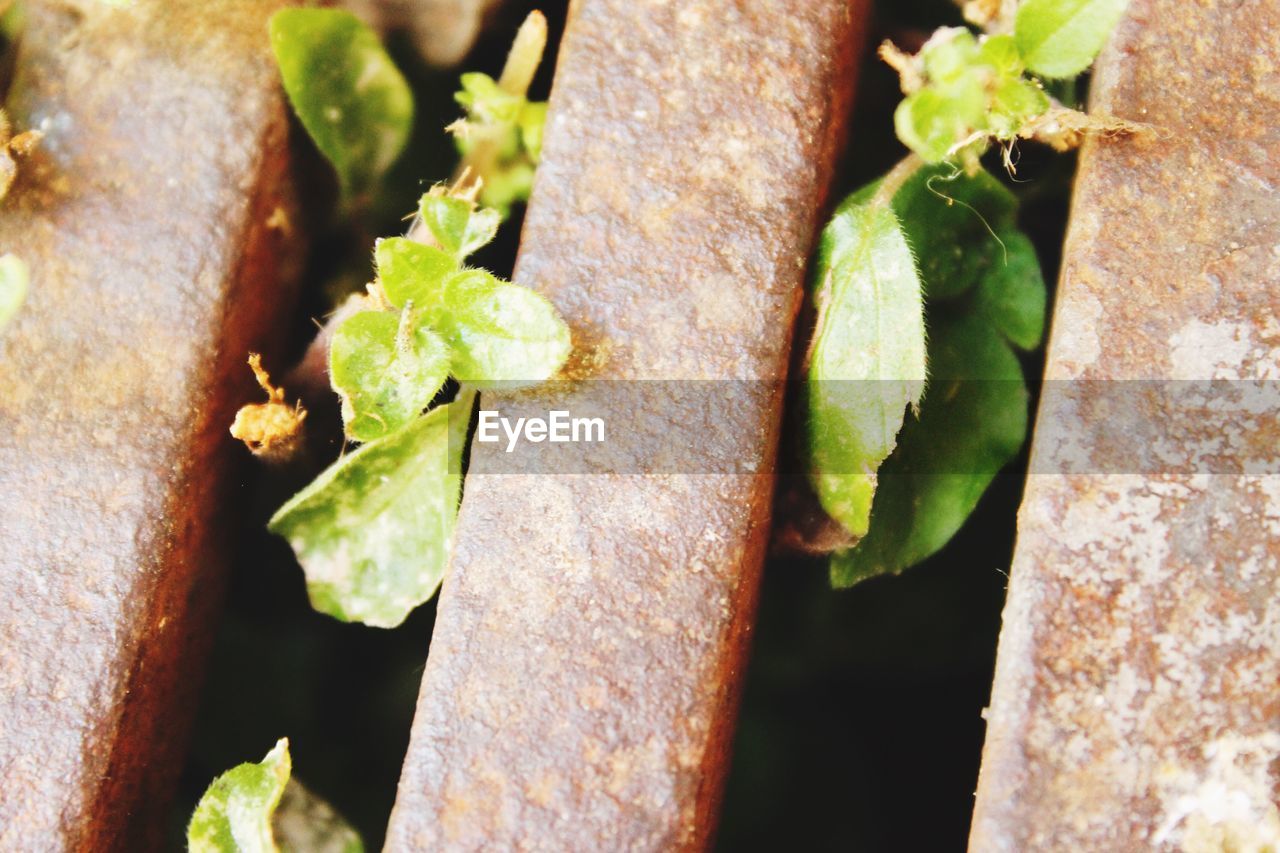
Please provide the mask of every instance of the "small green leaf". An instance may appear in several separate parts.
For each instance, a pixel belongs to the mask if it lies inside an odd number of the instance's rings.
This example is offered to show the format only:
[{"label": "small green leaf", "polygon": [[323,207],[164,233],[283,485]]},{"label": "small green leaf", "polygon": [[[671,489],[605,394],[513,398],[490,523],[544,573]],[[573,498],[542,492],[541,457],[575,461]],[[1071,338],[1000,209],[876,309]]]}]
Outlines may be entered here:
[{"label": "small green leaf", "polygon": [[12,254],[0,255],[0,332],[5,327],[17,312],[26,298],[29,286],[29,270],[27,264],[20,258]]},{"label": "small green leaf", "polygon": [[1047,299],[1047,290],[1035,250],[1030,240],[1018,230],[1010,228],[998,233],[1002,247],[989,240],[998,251],[986,251],[993,261],[975,292],[975,310],[1021,350],[1032,350],[1038,346],[1043,336]]},{"label": "small green leaf", "polygon": [[492,241],[501,222],[501,213],[491,208],[477,208],[466,200],[443,195],[428,193],[421,198],[419,210],[420,215],[440,247],[460,261],[483,246]]},{"label": "small green leaf", "polygon": [[455,126],[457,147],[466,164],[482,180],[479,199],[484,206],[497,210],[505,218],[513,204],[527,200],[532,187],[534,171],[540,158],[547,107],[545,102],[529,102],[526,96],[503,90],[492,78],[482,74],[464,74],[462,78],[463,89],[454,97],[467,111],[466,119]]},{"label": "small green leaf", "polygon": [[992,261],[989,247],[995,247],[990,233],[1014,229],[1018,201],[1008,189],[985,170],[970,176],[951,166],[942,165],[922,168],[894,195],[893,204],[909,243],[917,259],[926,294],[929,299],[950,299],[965,293],[985,275]]},{"label": "small green leaf", "polygon": [[428,309],[432,325],[439,329],[453,349],[453,375],[460,381],[480,385],[499,383],[517,387],[541,382],[553,376],[565,362],[571,347],[569,330],[552,304],[542,295],[528,288],[502,281],[486,271],[470,269],[455,274],[446,281],[443,304]]},{"label": "small green leaf", "polygon": [[544,127],[547,113],[547,102],[530,102],[525,104],[520,114],[518,124],[521,136],[521,143],[535,165],[540,159]]},{"label": "small green leaf", "polygon": [[450,405],[441,406],[382,439],[367,444],[339,459],[279,510],[270,521],[269,530],[287,538],[304,570],[313,607],[340,620],[390,628],[400,624],[412,610],[434,595],[445,573],[451,546],[461,486],[461,458],[474,395],[468,393]]},{"label": "small green leaf", "polygon": [[1025,0],[1018,9],[1015,21],[1015,38],[1020,52],[1028,68],[1036,74],[1052,79],[1072,77],[1088,68],[1102,48],[1125,11],[1128,0]]},{"label": "small green leaf", "polygon": [[271,42],[290,104],[315,144],[336,169],[344,193],[348,196],[364,194],[398,157],[409,139],[413,115],[413,97],[409,86],[384,49],[376,34],[350,12],[331,9],[290,8],[277,11],[270,20]]},{"label": "small green leaf", "polygon": [[467,110],[469,117],[473,120],[486,123],[515,123],[526,101],[524,96],[504,91],[493,78],[486,74],[477,72],[463,73],[460,78],[462,90],[455,94],[455,101]]},{"label": "small green leaf", "polygon": [[831,559],[831,580],[835,587],[845,587],[878,574],[897,573],[927,558],[947,543],[962,526],[1001,467],[1016,455],[1026,436],[1028,397],[1018,359],[985,318],[973,312],[942,312],[931,318],[929,348],[930,388],[920,407],[920,417],[904,425],[895,452],[881,468],[867,535],[851,550],[835,553]]},{"label": "small green leaf", "polygon": [[187,830],[188,850],[192,853],[275,853],[278,849],[272,831],[272,816],[290,778],[291,764],[287,739],[281,739],[260,763],[244,763],[233,768],[215,779],[202,797],[193,814]]},{"label": "small green leaf", "polygon": [[925,337],[920,279],[897,218],[889,204],[876,199],[873,184],[842,204],[822,234],[817,269],[818,324],[812,347],[806,389],[808,409],[806,450],[810,479],[825,511],[856,537],[866,533],[879,466],[893,449],[908,406],[919,402],[925,379]]},{"label": "small green leaf", "polygon": [[445,280],[458,269],[458,259],[445,250],[404,238],[379,239],[375,246],[375,261],[381,286],[386,297],[395,306],[401,308],[410,302],[420,307],[433,304],[441,299]]},{"label": "small green leaf", "polygon": [[988,129],[995,138],[1003,140],[1013,140],[1028,120],[1044,114],[1052,106],[1048,96],[1035,82],[1021,77],[1007,77],[997,81],[991,88],[988,121]]},{"label": "small green leaf", "polygon": [[358,441],[372,441],[396,431],[416,418],[429,405],[448,377],[451,350],[440,336],[426,327],[415,323],[412,305],[398,314],[376,311],[362,311],[348,318],[334,333],[330,353],[330,374],[333,387],[342,397],[342,413],[347,436]]},{"label": "small green leaf", "polygon": [[[977,86],[954,86],[947,89],[925,88],[905,98],[896,109],[894,117],[896,134],[903,143],[928,163],[937,163],[948,159],[954,154],[952,150],[985,125],[985,107],[983,90]],[[980,150],[986,146],[982,141]]]}]

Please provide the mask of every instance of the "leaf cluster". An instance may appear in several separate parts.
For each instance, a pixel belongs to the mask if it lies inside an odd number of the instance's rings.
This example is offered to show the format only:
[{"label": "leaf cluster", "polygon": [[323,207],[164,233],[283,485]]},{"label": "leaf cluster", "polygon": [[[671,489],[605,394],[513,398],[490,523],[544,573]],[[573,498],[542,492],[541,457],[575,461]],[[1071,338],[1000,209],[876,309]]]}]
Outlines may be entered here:
[{"label": "leaf cluster", "polygon": [[806,450],[811,483],[825,511],[845,528],[855,545],[837,551],[831,558],[832,583],[841,587],[878,574],[899,572],[938,551],[960,528],[995,475],[1021,448],[1027,427],[1028,394],[1014,349],[1036,348],[1043,334],[1046,289],[1033,246],[1016,227],[1017,200],[986,171],[971,176],[945,165],[921,169],[888,193],[878,181],[847,199],[822,236],[815,283],[819,316],[806,383]]},{"label": "leaf cluster", "polygon": [[508,91],[487,74],[475,72],[461,75],[461,89],[454,97],[466,112],[466,117],[453,125],[457,147],[465,162],[470,165],[482,182],[479,199],[482,204],[499,210],[505,218],[514,203],[528,199],[537,165],[540,159],[547,106],[546,102],[530,101],[525,94]]},{"label": "leaf cluster", "polygon": [[888,45],[881,53],[900,72],[905,97],[895,112],[895,129],[900,140],[927,163],[960,162],[971,174],[977,170],[979,158],[993,140],[1007,145],[1020,136],[1034,134],[1034,121],[1046,115],[1054,105],[1041,79],[1055,80],[1074,76],[1091,65],[1126,6],[1128,0],[1028,0],[1018,8],[1012,33],[976,35],[966,28],[940,28],[914,56],[904,56]]}]

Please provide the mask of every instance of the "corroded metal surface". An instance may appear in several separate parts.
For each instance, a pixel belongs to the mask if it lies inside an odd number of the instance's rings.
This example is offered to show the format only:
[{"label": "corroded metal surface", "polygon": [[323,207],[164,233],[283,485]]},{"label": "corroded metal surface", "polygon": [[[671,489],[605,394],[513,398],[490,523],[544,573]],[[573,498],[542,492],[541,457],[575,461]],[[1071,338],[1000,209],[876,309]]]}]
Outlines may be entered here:
[{"label": "corroded metal surface", "polygon": [[[1052,412],[1042,408],[1032,467],[1051,472],[1059,454],[1090,461],[1087,473],[1032,475],[1022,509],[971,841],[973,851],[1072,850],[1261,850],[1280,842],[1280,779],[1280,475],[1209,474],[1173,449],[1166,453],[1167,471],[1135,473],[1127,460],[1079,440],[1105,413],[1067,391]],[[1135,0],[1094,75],[1092,108],[1158,126],[1149,139],[1090,142],[1082,154],[1047,371],[1048,379],[1280,379],[1280,80],[1280,6],[1267,0],[1228,3]],[[1259,410],[1225,392],[1215,417],[1196,423],[1181,410],[1151,406],[1145,419],[1179,433],[1196,432],[1226,457],[1245,448],[1256,471],[1280,471],[1274,408]],[[1168,401],[1167,387],[1134,383],[1133,407],[1149,406],[1144,387]]]},{"label": "corroded metal surface", "polygon": [[[714,828],[766,541],[781,407],[781,381],[742,383],[731,430],[707,429],[708,413],[636,382],[619,382],[616,396],[593,385],[594,405],[609,402],[606,430],[652,430],[652,442],[621,441],[632,455],[606,474],[511,474],[499,445],[474,443],[450,576],[446,581],[388,840],[388,849],[679,849],[706,846]],[[821,215],[853,78],[864,4],[842,0],[658,3],[582,0],[572,7],[553,90],[543,158],[527,219],[516,278],[549,294],[573,326],[577,354],[569,373],[580,379],[783,379],[806,263]],[[575,408],[572,389],[528,400],[484,395],[480,405],[512,416]],[[756,474],[704,473],[703,457],[740,460]],[[638,474],[656,467],[685,474]]]},{"label": "corroded metal surface", "polygon": [[186,731],[198,669],[187,653],[201,641],[203,612],[216,600],[222,555],[219,521],[238,471],[229,466],[227,426],[238,402],[256,397],[242,360],[288,303],[277,276],[290,253],[284,223],[287,124],[265,35],[271,0],[141,0],[128,4],[42,0],[28,3],[30,20],[9,105],[19,127],[38,127],[46,136],[0,211],[0,250],[19,253],[32,270],[30,297],[0,341],[0,646],[0,847],[7,850],[156,848]]}]

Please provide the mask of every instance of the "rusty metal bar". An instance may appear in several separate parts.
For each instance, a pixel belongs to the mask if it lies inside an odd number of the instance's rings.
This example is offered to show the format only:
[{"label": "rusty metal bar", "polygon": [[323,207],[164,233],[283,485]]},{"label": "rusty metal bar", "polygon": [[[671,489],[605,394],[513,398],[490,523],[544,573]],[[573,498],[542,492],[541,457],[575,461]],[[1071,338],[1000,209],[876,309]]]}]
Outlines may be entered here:
[{"label": "rusty metal bar", "polygon": [[[767,537],[775,455],[792,328],[849,101],[865,3],[837,0],[648,4],[619,0],[581,0],[572,6],[551,100],[544,154],[524,231],[516,278],[549,294],[575,330],[575,379],[637,380],[594,384],[593,405],[607,409],[607,429],[623,433],[654,429],[656,441],[619,441],[686,474],[639,474],[641,467],[580,475],[508,474],[502,449],[474,443],[450,576],[446,582],[387,843],[388,850],[537,848],[571,850],[704,848],[713,833]],[[749,379],[736,403],[737,430],[706,430],[707,411],[662,393],[636,390],[648,380]],[[480,405],[512,417],[575,407],[573,387],[529,399],[485,394]],[[706,458],[737,460],[756,474],[705,473]]]},{"label": "rusty metal bar", "polygon": [[[1082,153],[1046,372],[1056,404],[1042,407],[1024,503],[1001,640],[970,849],[976,851],[1071,850],[1261,850],[1280,842],[1277,765],[1280,748],[1280,497],[1276,411],[1251,409],[1246,395],[1221,394],[1217,411],[1190,415],[1166,382],[1132,382],[1125,404],[1145,412],[1142,422],[1158,428],[1152,447],[1167,463],[1163,470],[1136,470],[1120,443],[1090,443],[1110,415],[1087,394],[1073,391],[1084,380],[1274,380],[1280,373],[1280,99],[1280,6],[1268,0],[1217,3],[1135,0],[1094,74],[1092,109],[1156,126],[1148,139],[1090,140]],[[1218,453],[1247,447],[1252,465],[1209,470],[1185,452],[1191,445],[1164,442],[1176,434],[1220,443]],[[1077,474],[1050,473],[1072,453]]]},{"label": "rusty metal bar", "polygon": [[41,147],[20,164],[18,183],[0,208],[0,252],[13,251],[28,261],[33,275],[28,302],[0,339],[0,640],[0,847],[9,850],[158,850],[191,714],[206,616],[218,599],[228,498],[236,480],[227,427],[236,404],[253,394],[243,360],[291,302],[281,279],[295,263],[286,151],[287,123],[265,33],[272,0],[136,0],[130,4],[33,0],[9,107],[18,127],[43,130]]}]

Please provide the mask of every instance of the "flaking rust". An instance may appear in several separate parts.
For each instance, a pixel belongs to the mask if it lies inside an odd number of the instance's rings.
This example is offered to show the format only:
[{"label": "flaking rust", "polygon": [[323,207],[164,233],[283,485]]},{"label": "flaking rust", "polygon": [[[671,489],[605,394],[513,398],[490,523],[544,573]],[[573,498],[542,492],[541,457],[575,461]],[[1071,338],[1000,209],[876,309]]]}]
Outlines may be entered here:
[{"label": "flaking rust", "polygon": [[[533,400],[484,393],[480,405],[511,417],[567,410],[587,394],[612,431],[652,429],[652,442],[620,441],[634,455],[596,474],[511,474],[498,444],[474,444],[457,535],[388,838],[388,850],[456,849],[645,850],[705,848],[714,829],[766,542],[784,380],[805,267],[822,214],[854,76],[865,4],[848,0],[640,3],[629,0],[579,0],[571,8],[551,100],[543,156],[524,231],[515,280],[546,292],[572,326],[577,353],[570,386],[538,393]],[[747,380],[717,430],[702,393],[671,400],[670,380]],[[733,460],[754,474],[713,472],[708,459]]]},{"label": "flaking rust", "polygon": [[286,146],[288,126],[266,35],[267,16],[279,4],[265,0],[136,0],[128,4],[32,0],[8,108],[16,126],[43,132],[41,144],[25,156],[8,197],[0,205],[0,251],[20,255],[31,267],[30,295],[0,340],[0,644],[0,846],[6,850],[159,850],[199,678],[198,649],[219,590],[226,516],[239,475],[227,426],[237,405],[254,394],[242,359],[289,306],[287,280],[295,243],[273,224],[273,211],[289,211]]},{"label": "flaking rust", "polygon": [[[1280,119],[1280,7],[1268,0],[1223,3],[1135,0],[1094,73],[1092,108],[1152,125],[1157,131],[1132,140],[1090,139],[1082,154],[1048,359],[1046,401],[1040,413],[1005,614],[970,847],[972,851],[1075,850],[1263,850],[1280,845],[1280,780],[1280,448],[1274,442],[1276,409],[1251,407],[1243,381],[1280,378]],[[1161,466],[1136,470],[1125,443],[1089,443],[1108,417],[1079,380],[1222,380],[1215,413],[1197,420],[1174,404],[1183,394],[1169,382],[1127,383],[1145,424],[1159,426],[1152,449]],[[1218,453],[1211,467],[1186,455],[1188,435]],[[1079,473],[1054,473],[1067,458]]]}]

